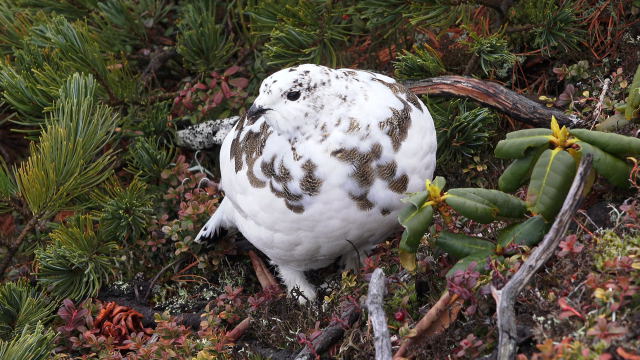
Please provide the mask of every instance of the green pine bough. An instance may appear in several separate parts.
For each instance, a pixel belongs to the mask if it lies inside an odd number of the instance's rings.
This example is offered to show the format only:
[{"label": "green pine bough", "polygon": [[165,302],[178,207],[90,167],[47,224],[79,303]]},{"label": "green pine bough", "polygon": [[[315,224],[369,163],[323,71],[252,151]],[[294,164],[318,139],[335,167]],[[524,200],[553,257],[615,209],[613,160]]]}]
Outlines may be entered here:
[{"label": "green pine bough", "polygon": [[[450,209],[468,219],[484,224],[506,220],[511,223],[500,230],[494,241],[477,237],[443,231],[435,236],[434,244],[459,261],[449,271],[448,276],[459,270],[465,270],[472,262],[483,263],[489,259],[501,261],[517,247],[533,247],[541,241],[560,210],[574,179],[578,164],[583,154],[591,154],[593,158],[593,169],[590,175],[592,183],[598,173],[616,187],[629,188],[632,166],[628,159],[640,155],[640,139],[622,135],[589,130],[560,128],[556,119],[552,118],[551,129],[528,129],[511,132],[497,144],[495,151],[496,158],[514,159],[499,178],[499,190],[476,188],[456,188],[444,192],[446,181],[441,177],[436,177],[433,182],[427,180],[425,191],[413,194],[402,200],[408,204],[399,215],[399,221],[404,229],[399,248],[400,260],[404,267],[412,271],[416,269],[415,254],[424,235],[432,225],[435,213],[439,212],[446,222],[450,221]],[[526,201],[506,193],[515,191],[528,182]]]}]

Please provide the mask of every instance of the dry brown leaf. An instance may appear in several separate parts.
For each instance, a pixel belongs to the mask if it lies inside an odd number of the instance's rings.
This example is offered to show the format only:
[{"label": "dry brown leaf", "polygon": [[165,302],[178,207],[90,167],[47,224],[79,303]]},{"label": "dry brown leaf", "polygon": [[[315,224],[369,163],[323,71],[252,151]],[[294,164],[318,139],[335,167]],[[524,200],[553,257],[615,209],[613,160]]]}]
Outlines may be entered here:
[{"label": "dry brown leaf", "polygon": [[262,260],[254,251],[250,250],[249,252],[249,256],[257,277],[263,289],[274,288],[281,289],[278,283],[275,279]]},{"label": "dry brown leaf", "polygon": [[227,333],[222,341],[222,345],[223,344],[235,343],[246,331],[249,327],[251,321],[251,317],[247,317],[237,325],[232,330]]},{"label": "dry brown leaf", "polygon": [[440,334],[450,326],[456,319],[463,305],[463,300],[456,294],[451,296],[447,290],[436,303],[423,317],[415,326],[412,332],[414,336],[406,338],[399,349],[393,357],[394,360],[398,360],[403,359],[405,354],[409,348],[428,336],[434,336]]}]

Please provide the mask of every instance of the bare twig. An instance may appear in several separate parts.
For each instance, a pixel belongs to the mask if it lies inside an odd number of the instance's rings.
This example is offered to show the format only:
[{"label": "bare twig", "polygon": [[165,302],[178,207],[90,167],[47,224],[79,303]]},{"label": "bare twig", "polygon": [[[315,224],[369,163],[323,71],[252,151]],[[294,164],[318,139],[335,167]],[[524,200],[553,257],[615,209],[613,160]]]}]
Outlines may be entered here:
[{"label": "bare twig", "polygon": [[528,24],[524,25],[520,25],[508,26],[505,31],[508,33],[524,32],[532,30],[536,27],[535,26],[531,24]]},{"label": "bare twig", "polygon": [[479,0],[478,3],[488,7],[490,7],[498,11],[502,18],[506,17],[507,12],[514,2],[514,0]]},{"label": "bare twig", "polygon": [[585,122],[574,116],[567,115],[561,110],[548,108],[499,84],[462,76],[442,76],[422,80],[403,83],[406,87],[415,93],[436,96],[445,96],[471,99],[483,105],[491,107],[519,121],[537,127],[548,127],[552,116],[555,116],[561,126],[565,125],[571,128],[588,126]]},{"label": "bare twig", "polygon": [[595,108],[591,126],[590,128],[592,129],[598,124],[598,120],[601,114],[603,108],[604,102],[605,97],[607,93],[611,82],[611,78],[608,78],[604,81],[602,90],[597,104]]},{"label": "bare twig", "polygon": [[39,216],[34,215],[25,225],[23,229],[15,241],[11,242],[6,253],[5,257],[0,265],[0,280],[4,279],[5,272],[11,263],[16,253],[20,247],[27,235],[35,226],[40,218]]},{"label": "bare twig", "polygon": [[351,326],[359,319],[361,310],[357,304],[349,304],[342,313],[339,319],[333,320],[322,332],[319,336],[312,340],[312,344],[306,347],[296,356],[295,360],[309,360],[314,359],[313,352],[320,354],[325,352],[338,340],[343,336],[346,328]]},{"label": "bare twig", "polygon": [[575,213],[580,203],[587,180],[587,176],[592,167],[592,155],[584,155],[581,161],[577,173],[559,214],[540,245],[535,249],[516,273],[503,288],[494,295],[497,303],[497,314],[499,338],[498,359],[505,360],[515,359],[517,334],[516,330],[515,311],[514,307],[517,296],[531,279],[540,267],[542,267],[553,254],[568,227],[572,217]]},{"label": "bare twig", "polygon": [[438,335],[448,328],[451,323],[457,318],[458,314],[462,307],[463,301],[457,294],[451,295],[447,290],[438,301],[416,325],[414,329],[416,334],[404,341],[392,359],[398,359],[403,358],[409,348],[415,345],[421,340],[428,336]]},{"label": "bare twig", "polygon": [[179,95],[179,91],[175,91],[175,92],[162,93],[155,95],[150,96],[148,97],[144,100],[144,104],[155,104],[155,103],[173,99]]},{"label": "bare twig", "polygon": [[375,360],[387,360],[392,358],[391,345],[389,332],[384,310],[383,305],[384,296],[386,292],[385,277],[383,270],[378,267],[373,273],[369,285],[366,303],[374,333]]},{"label": "bare twig", "polygon": [[171,48],[167,49],[159,49],[150,54],[150,60],[147,66],[143,72],[141,76],[141,80],[143,84],[148,85],[151,80],[155,75],[155,74],[160,68],[165,63],[171,58],[177,55],[177,52],[175,48]]},{"label": "bare twig", "polygon": [[[497,11],[501,17],[501,18],[506,16],[507,10],[511,7],[515,0],[477,0],[476,3],[493,9]],[[469,2],[468,0],[453,0],[451,3],[455,5],[463,4]]]},{"label": "bare twig", "polygon": [[479,61],[479,56],[475,54],[471,54],[471,57],[468,62],[464,69],[463,74],[465,76],[469,76],[477,66],[477,65]]},{"label": "bare twig", "polygon": [[11,197],[13,198],[10,198],[10,203],[13,205],[13,209],[19,212],[24,218],[28,218],[31,217],[31,213],[28,209],[24,202],[24,201],[19,198],[15,197]]},{"label": "bare twig", "polygon": [[149,284],[144,296],[142,299],[135,299],[141,301],[139,302],[144,303],[146,304],[149,297],[156,282],[163,273],[171,267],[184,260],[181,256],[161,269],[154,277]]}]

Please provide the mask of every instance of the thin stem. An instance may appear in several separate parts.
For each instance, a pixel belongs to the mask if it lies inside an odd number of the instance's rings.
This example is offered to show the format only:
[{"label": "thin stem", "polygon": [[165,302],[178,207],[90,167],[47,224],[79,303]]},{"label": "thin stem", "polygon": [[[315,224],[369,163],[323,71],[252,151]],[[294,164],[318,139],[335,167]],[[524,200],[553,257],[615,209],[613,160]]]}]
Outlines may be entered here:
[{"label": "thin stem", "polygon": [[22,244],[27,235],[35,226],[41,217],[34,215],[26,224],[22,231],[13,243],[9,245],[8,250],[5,257],[0,265],[0,280],[4,279],[6,269],[8,268],[16,253]]}]

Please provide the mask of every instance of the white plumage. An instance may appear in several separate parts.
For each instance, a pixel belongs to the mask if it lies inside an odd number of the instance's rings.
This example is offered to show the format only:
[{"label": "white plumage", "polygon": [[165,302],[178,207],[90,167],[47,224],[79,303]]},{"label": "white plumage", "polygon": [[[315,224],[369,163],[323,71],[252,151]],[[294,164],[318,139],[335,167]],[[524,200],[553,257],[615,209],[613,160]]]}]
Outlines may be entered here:
[{"label": "white plumage", "polygon": [[224,140],[220,154],[221,186],[226,196],[217,210],[197,236],[196,241],[214,234],[220,228],[236,227],[253,245],[266,254],[277,267],[288,290],[298,287],[308,299],[315,299],[315,288],[306,280],[303,271],[325,267],[340,257],[347,267],[359,265],[357,254],[363,255],[398,226],[397,213],[403,206],[400,200],[405,193],[423,190],[425,179],[431,179],[435,165],[436,137],[432,119],[426,107],[417,97],[389,77],[371,72],[348,69],[333,69],[316,65],[307,64],[278,71],[262,82],[259,95],[247,115],[242,117]]}]

